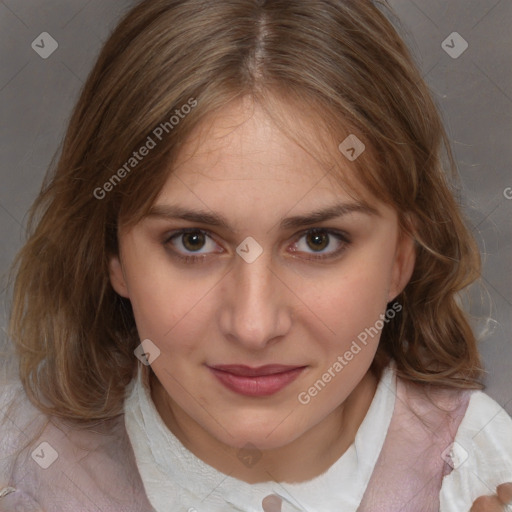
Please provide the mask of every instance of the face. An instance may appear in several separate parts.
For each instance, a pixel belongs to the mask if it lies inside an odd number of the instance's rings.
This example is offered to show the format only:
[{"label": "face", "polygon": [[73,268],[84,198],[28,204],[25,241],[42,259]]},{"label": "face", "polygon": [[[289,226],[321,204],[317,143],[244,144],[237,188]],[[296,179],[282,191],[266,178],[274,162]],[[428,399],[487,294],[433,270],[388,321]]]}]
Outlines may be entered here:
[{"label": "face", "polygon": [[[319,166],[316,160],[279,131],[259,107],[241,102],[228,107],[209,126],[211,130],[199,132],[183,147],[173,171],[154,204],[151,214],[130,230],[119,229],[120,256],[111,259],[111,282],[117,292],[131,301],[140,339],[150,339],[160,351],[151,368],[167,395],[168,404],[178,424],[189,425],[230,446],[243,447],[249,442],[261,449],[275,449],[300,437],[333,414],[365,376],[376,351],[387,303],[398,295],[411,276],[414,258],[411,239],[400,237],[396,212],[368,195],[366,202],[355,200]],[[350,163],[340,152],[338,165],[349,175]],[[312,217],[319,210],[327,214]]]}]

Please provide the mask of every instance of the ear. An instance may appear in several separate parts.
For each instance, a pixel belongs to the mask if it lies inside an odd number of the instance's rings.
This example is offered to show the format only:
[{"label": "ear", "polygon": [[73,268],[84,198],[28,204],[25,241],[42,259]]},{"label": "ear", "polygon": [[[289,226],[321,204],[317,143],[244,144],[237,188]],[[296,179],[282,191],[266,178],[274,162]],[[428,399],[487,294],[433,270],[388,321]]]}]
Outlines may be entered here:
[{"label": "ear", "polygon": [[115,291],[121,296],[125,298],[129,298],[129,294],[127,285],[121,262],[119,257],[116,255],[110,257],[109,264],[109,275],[111,284]]},{"label": "ear", "polygon": [[399,237],[396,250],[391,279],[390,288],[388,294],[388,302],[394,300],[403,290],[405,288],[411,277],[414,269],[416,257],[416,243],[412,236],[406,233],[402,233]]}]

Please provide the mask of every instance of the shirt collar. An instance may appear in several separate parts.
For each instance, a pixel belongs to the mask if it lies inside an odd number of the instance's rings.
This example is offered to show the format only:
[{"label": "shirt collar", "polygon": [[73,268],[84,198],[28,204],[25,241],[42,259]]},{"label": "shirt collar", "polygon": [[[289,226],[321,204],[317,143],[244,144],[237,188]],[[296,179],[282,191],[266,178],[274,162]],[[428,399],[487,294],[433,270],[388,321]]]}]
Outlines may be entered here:
[{"label": "shirt collar", "polygon": [[187,449],[167,427],[160,416],[151,398],[149,383],[149,367],[140,366],[124,404],[126,429],[134,451],[136,461],[149,501],[157,512],[176,510],[203,512],[223,511],[262,512],[262,500],[272,493],[284,500],[281,512],[293,512],[307,510],[342,510],[346,512],[355,512],[361,501],[382,448],[391,421],[396,395],[396,382],[395,365],[393,361],[383,372],[371,404],[351,446],[326,472],[309,481],[295,484],[269,482],[250,484],[224,474],[204,462]]}]

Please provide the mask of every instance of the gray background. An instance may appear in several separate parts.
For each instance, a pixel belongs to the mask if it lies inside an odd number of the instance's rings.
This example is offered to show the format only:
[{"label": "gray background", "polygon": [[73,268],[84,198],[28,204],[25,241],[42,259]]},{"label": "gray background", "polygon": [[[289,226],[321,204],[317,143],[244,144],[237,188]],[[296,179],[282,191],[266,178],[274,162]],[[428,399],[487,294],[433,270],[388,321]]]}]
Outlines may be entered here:
[{"label": "gray background", "polygon": [[[459,167],[466,206],[465,210],[484,257],[483,283],[489,294],[489,306],[476,304],[471,310],[474,314],[493,318],[486,324],[493,329],[484,333],[485,322],[474,323],[482,339],[480,346],[488,372],[486,379],[488,393],[512,415],[512,294],[511,249],[512,177],[509,166],[512,160],[512,98],[510,49],[512,45],[512,0],[389,0],[401,22],[399,31],[409,45],[442,113]],[[0,81],[1,135],[0,160],[2,164],[0,172],[0,272],[1,278],[0,343],[4,345],[8,303],[6,285],[6,272],[23,241],[27,210],[37,194],[47,167],[60,144],[71,109],[102,44],[123,13],[135,4],[136,0],[0,0],[0,36],[1,44]],[[48,32],[58,43],[58,49],[47,59],[42,59],[30,45],[43,32]],[[447,37],[455,31],[469,44],[467,50],[455,59],[442,48],[443,41],[460,49],[459,43]]]}]

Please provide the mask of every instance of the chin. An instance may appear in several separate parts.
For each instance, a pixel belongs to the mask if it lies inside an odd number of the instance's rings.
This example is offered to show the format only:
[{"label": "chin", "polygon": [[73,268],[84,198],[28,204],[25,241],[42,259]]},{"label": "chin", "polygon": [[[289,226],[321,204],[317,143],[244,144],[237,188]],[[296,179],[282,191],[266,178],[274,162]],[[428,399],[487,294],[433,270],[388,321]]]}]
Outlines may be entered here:
[{"label": "chin", "polygon": [[245,449],[268,450],[272,450],[282,448],[296,439],[303,433],[296,430],[291,431],[280,426],[273,425],[271,428],[257,429],[253,428],[241,429],[234,432],[232,428],[229,432],[231,436],[223,431],[222,436],[219,440],[232,447],[241,450]]}]

